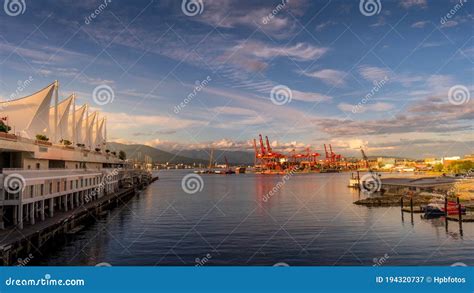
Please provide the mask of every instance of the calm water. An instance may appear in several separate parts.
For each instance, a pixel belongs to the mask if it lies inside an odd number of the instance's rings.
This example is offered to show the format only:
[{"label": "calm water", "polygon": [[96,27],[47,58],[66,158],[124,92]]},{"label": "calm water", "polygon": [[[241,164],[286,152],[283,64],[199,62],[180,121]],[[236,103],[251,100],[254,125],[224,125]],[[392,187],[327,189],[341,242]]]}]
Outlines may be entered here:
[{"label": "calm water", "polygon": [[94,265],[105,262],[115,265],[194,265],[201,263],[208,265],[272,265],[282,262],[292,265],[374,265],[374,261],[384,265],[450,265],[457,262],[474,265],[474,223],[464,223],[464,235],[460,236],[458,223],[451,221],[447,232],[443,220],[424,220],[416,213],[411,223],[410,214],[405,213],[403,221],[399,208],[368,208],[351,204],[359,197],[358,192],[347,188],[349,174],[315,174],[294,176],[282,186],[278,193],[265,202],[262,198],[283,178],[279,176],[269,176],[248,174],[227,176],[203,175],[204,183],[202,192],[191,195],[185,193],[181,187],[181,180],[188,171],[179,170],[159,172],[160,180],[125,205],[114,209],[110,214],[36,259],[36,264],[47,265]]}]

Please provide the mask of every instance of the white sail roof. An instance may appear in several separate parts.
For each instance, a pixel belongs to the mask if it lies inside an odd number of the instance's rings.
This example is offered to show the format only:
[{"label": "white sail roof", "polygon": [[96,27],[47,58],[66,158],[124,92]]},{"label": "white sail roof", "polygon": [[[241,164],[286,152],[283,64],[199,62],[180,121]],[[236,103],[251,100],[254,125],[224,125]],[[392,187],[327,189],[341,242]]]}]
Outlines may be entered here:
[{"label": "white sail roof", "polygon": [[48,135],[50,127],[49,120],[51,99],[53,95],[57,83],[55,82],[43,89],[29,96],[11,101],[0,102],[0,111],[2,115],[7,117],[7,123],[15,133],[28,138],[33,138],[38,134]]},{"label": "white sail roof", "polygon": [[[76,109],[75,104],[75,93],[59,103],[57,102],[59,84],[56,80],[54,83],[31,95],[15,100],[6,101],[0,102],[0,117],[6,117],[6,124],[12,128],[11,132],[26,138],[34,139],[36,135],[41,134],[48,136],[52,143],[58,143],[62,139],[66,139],[76,144],[80,143],[89,148],[99,147],[102,148],[106,141],[106,122],[105,118],[99,119],[99,112],[94,112],[89,115],[87,103]],[[51,103],[54,96],[54,102],[52,107]]]},{"label": "white sail roof", "polygon": [[104,127],[105,123],[105,117],[97,121],[97,128],[96,139],[96,143],[95,143],[98,147],[102,148],[105,144],[104,131],[105,131]]},{"label": "white sail roof", "polygon": [[[56,132],[57,130],[57,138],[58,142],[62,139],[70,139],[69,128],[69,119],[68,121],[70,109],[73,101],[73,95],[68,96],[70,97],[57,104],[58,117],[57,124]],[[50,136],[53,137],[52,133],[54,130],[53,126],[54,124],[54,120],[55,108],[54,106],[50,108],[50,123],[49,121],[51,127]]]},{"label": "white sail roof", "polygon": [[85,121],[86,123],[82,125],[85,126],[85,140],[84,144],[91,149],[92,149],[94,145],[93,130],[94,127],[97,114],[97,112],[96,111],[91,114],[87,116],[87,120]]},{"label": "white sail roof", "polygon": [[[85,119],[84,119],[87,115],[87,110],[88,106],[89,105],[85,104],[75,111],[75,126],[74,124],[75,130],[75,136],[73,140],[76,144],[79,143],[81,144],[84,143],[84,138],[83,129],[82,125],[83,125]],[[71,113],[70,117],[71,125],[73,124],[73,116]]]}]

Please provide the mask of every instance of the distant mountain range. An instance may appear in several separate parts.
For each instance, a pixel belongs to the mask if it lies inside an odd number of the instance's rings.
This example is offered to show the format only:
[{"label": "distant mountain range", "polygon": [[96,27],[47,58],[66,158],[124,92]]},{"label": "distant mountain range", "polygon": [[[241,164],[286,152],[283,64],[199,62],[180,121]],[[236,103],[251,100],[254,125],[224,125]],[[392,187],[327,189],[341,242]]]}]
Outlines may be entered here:
[{"label": "distant mountain range", "polygon": [[[206,165],[209,163],[210,149],[187,150],[183,150],[175,153],[170,151],[165,151],[145,145],[137,144],[108,143],[109,148],[116,151],[123,150],[127,154],[127,158],[131,159],[144,160],[144,156],[150,156],[154,163],[168,163],[176,164],[180,163],[187,164],[202,164]],[[219,164],[223,164],[226,157],[230,165],[251,165],[254,161],[254,156],[253,152],[243,151],[234,151],[215,149],[213,157],[215,162]],[[371,160],[381,157],[386,158],[394,158],[398,160],[405,159],[400,157],[380,156],[367,156]],[[359,160],[361,157],[345,157],[349,160]]]},{"label": "distant mountain range", "polygon": [[[209,164],[209,156],[210,150],[183,150],[176,154],[145,145],[137,144],[124,144],[112,142],[108,144],[108,148],[117,151],[123,150],[127,154],[127,158],[130,159],[144,160],[145,156],[151,157],[154,163],[167,163],[167,162],[175,164],[179,163],[188,164]],[[226,157],[229,163],[233,165],[247,164],[253,164],[253,153],[250,152],[240,151],[214,150],[214,161],[220,164],[225,162],[224,156]]]}]

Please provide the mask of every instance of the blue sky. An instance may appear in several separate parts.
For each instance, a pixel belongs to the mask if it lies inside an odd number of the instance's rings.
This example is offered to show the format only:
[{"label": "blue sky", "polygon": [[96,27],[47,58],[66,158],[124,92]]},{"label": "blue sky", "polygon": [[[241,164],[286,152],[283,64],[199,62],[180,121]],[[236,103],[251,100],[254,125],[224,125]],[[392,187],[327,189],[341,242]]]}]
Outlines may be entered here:
[{"label": "blue sky", "polygon": [[[473,153],[473,130],[474,104],[472,95],[474,76],[473,2],[413,0],[374,1],[377,12],[372,15],[359,6],[359,1],[265,1],[195,0],[199,15],[183,9],[181,1],[25,1],[23,14],[12,17],[0,10],[0,96],[6,100],[16,89],[17,83],[32,77],[34,82],[20,94],[27,95],[58,79],[63,98],[75,91],[78,95],[78,103],[88,103],[108,116],[109,139],[122,142],[146,143],[166,150],[215,146],[230,149],[252,149],[248,142],[260,133],[268,135],[276,148],[287,150],[309,146],[320,151],[323,143],[332,143],[339,153],[354,155],[362,144],[371,154],[419,157],[463,155]],[[92,94],[95,87],[108,84],[114,91],[114,100],[104,105],[95,104]],[[280,106],[271,99],[271,90],[283,85],[289,89]],[[450,100],[450,90],[454,87],[457,97]]]}]

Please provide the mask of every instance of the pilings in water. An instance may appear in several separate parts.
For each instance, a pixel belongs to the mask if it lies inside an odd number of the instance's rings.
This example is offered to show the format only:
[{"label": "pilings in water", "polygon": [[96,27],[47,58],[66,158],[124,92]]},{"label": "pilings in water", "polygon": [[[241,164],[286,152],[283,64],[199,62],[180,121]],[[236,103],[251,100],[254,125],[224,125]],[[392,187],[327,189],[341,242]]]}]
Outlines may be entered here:
[{"label": "pilings in water", "polygon": [[[49,241],[59,236],[69,234],[78,229],[76,228],[88,220],[95,220],[100,217],[103,211],[110,209],[128,200],[137,194],[137,187],[134,183],[132,186],[122,189],[115,193],[104,196],[94,201],[86,203],[71,210],[70,208],[67,212],[59,213],[52,218],[48,218],[33,225],[26,226],[21,230],[16,229],[10,231],[4,230],[0,238],[0,265],[6,266],[13,265],[21,258],[26,255],[34,255],[37,259],[41,254],[40,248],[44,247]],[[141,182],[139,187],[143,188],[158,179],[155,177],[145,183]]]}]

